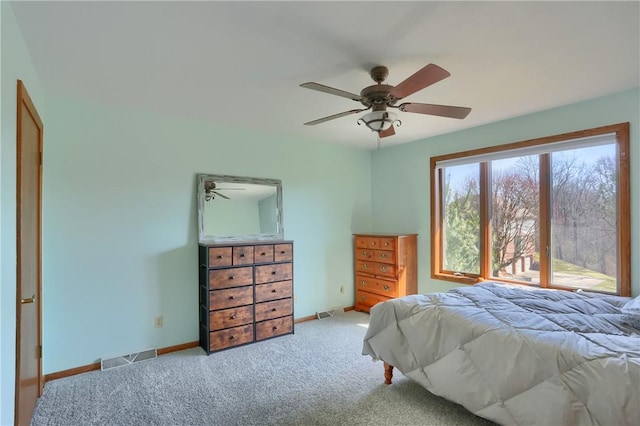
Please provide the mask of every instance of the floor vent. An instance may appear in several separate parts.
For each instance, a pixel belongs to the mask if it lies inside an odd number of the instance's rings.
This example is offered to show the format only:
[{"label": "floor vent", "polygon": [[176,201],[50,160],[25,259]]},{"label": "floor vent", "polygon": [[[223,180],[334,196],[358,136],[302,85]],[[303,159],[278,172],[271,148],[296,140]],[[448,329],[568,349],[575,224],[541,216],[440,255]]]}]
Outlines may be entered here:
[{"label": "floor vent", "polygon": [[113,368],[124,366],[143,361],[145,361],[157,358],[157,349],[149,349],[136,353],[124,355],[106,359],[101,359],[101,369],[102,371]]},{"label": "floor vent", "polygon": [[333,317],[334,315],[344,313],[344,308],[330,308],[323,311],[318,311],[317,313],[317,317],[319,320]]}]

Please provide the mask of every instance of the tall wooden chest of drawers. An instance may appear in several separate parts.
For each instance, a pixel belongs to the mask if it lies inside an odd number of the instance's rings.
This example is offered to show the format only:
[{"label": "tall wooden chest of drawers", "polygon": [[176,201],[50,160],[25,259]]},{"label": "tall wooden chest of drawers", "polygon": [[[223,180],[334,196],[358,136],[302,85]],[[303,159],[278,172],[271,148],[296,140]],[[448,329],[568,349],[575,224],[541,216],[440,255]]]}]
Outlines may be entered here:
[{"label": "tall wooden chest of drawers", "polygon": [[417,234],[398,235],[376,234],[354,234],[355,297],[355,310],[369,312],[370,308],[376,304],[394,298],[417,293]]},{"label": "tall wooden chest of drawers", "polygon": [[213,352],[294,332],[293,317],[293,241],[279,241],[270,242],[264,241],[247,243],[209,244],[200,243],[199,248],[199,310],[200,344],[208,354]]}]

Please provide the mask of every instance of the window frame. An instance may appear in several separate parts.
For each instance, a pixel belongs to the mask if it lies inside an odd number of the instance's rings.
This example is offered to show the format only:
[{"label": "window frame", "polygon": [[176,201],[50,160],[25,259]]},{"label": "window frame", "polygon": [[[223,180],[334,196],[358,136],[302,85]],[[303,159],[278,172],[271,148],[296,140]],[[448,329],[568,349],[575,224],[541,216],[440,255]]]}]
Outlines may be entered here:
[{"label": "window frame", "polygon": [[[465,157],[488,155],[560,142],[615,133],[617,162],[617,221],[618,225],[617,244],[617,295],[629,297],[631,293],[630,176],[629,138],[630,132],[629,122],[615,124],[539,138],[437,156],[430,158],[430,176],[431,254],[431,278],[465,284],[473,284],[487,280],[526,285],[524,282],[495,277],[491,277],[490,222],[490,178],[489,163],[479,160],[480,168],[479,188],[480,192],[480,274],[460,273],[443,269],[443,207],[442,203],[443,169],[436,166],[438,162]],[[551,228],[549,219],[550,203],[550,178],[549,161],[540,161],[540,215],[547,220],[540,220],[540,231],[541,247],[549,247]],[[544,259],[545,266],[540,269],[540,288],[549,288],[575,291],[575,288],[558,286],[550,284],[550,259]],[[549,157],[549,153],[543,153],[539,156]]]}]

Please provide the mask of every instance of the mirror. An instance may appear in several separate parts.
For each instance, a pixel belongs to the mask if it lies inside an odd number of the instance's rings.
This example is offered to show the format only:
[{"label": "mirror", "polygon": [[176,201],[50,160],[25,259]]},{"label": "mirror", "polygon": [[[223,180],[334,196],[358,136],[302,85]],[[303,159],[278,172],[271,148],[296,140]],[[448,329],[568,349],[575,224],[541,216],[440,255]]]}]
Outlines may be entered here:
[{"label": "mirror", "polygon": [[198,174],[198,192],[199,238],[201,242],[214,242],[260,240],[283,240],[282,211],[282,186],[280,180],[220,175]]}]

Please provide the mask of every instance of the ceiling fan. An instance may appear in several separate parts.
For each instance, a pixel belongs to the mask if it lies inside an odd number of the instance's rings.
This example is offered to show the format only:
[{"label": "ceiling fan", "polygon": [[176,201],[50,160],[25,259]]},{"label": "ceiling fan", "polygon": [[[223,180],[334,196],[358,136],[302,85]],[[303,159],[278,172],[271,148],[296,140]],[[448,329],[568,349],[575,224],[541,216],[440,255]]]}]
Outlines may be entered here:
[{"label": "ceiling fan", "polygon": [[219,192],[223,190],[244,190],[244,188],[218,188],[215,182],[211,181],[205,181],[204,184],[205,201],[209,201],[215,199],[216,195],[221,197],[225,199],[230,199],[229,197]]},{"label": "ceiling fan", "polygon": [[387,108],[393,108],[401,111],[461,119],[465,118],[470,112],[472,108],[453,106],[406,102],[396,106],[398,101],[414,93],[450,76],[449,72],[434,64],[429,64],[424,67],[397,85],[393,86],[381,83],[388,77],[388,68],[383,66],[377,66],[371,69],[370,76],[377,84],[366,87],[361,91],[359,95],[313,82],[302,83],[301,87],[347,98],[361,103],[366,108],[354,109],[325,117],[305,123],[305,125],[315,125],[335,119],[369,110],[372,111],[358,120],[358,124],[364,124],[373,131],[378,133],[380,138],[391,136],[395,134],[394,126],[400,126],[401,122],[393,112],[387,111]]}]

